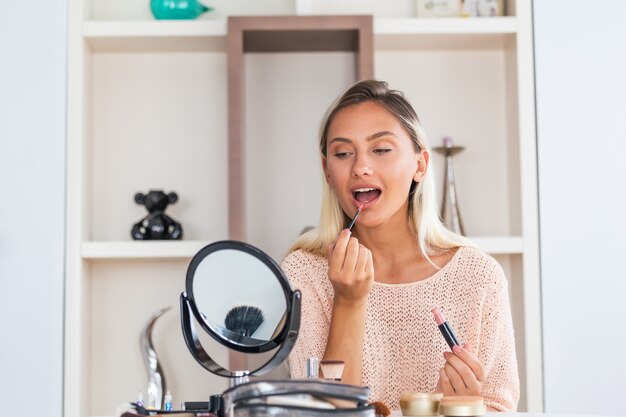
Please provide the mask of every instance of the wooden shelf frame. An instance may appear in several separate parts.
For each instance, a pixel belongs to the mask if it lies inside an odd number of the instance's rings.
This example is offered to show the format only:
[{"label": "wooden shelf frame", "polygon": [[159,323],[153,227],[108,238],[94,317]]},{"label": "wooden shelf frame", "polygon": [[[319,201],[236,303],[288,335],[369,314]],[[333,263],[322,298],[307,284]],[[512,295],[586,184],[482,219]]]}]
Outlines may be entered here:
[{"label": "wooden shelf frame", "polygon": [[251,52],[309,52],[332,51],[351,51],[356,53],[355,80],[374,78],[374,63],[373,20],[372,16],[264,16],[262,17],[229,17],[228,22],[228,95],[229,209],[229,238],[237,240],[246,240],[245,131],[245,77],[244,54]]}]

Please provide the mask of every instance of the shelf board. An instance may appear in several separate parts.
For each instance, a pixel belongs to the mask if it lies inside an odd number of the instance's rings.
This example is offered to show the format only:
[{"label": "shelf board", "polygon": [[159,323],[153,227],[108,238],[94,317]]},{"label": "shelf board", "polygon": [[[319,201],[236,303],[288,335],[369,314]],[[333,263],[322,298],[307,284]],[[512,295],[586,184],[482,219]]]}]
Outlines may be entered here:
[{"label": "shelf board", "polygon": [[86,21],[83,25],[83,34],[86,38],[109,37],[181,37],[197,36],[199,37],[220,36],[226,36],[226,19],[217,19],[215,20],[159,20],[137,21],[108,21],[104,20]]},{"label": "shelf board", "polygon": [[[175,258],[190,259],[202,248],[207,245],[209,241],[89,241],[82,244],[81,254],[83,259],[135,259],[158,258]],[[514,254],[521,254],[523,250],[522,237],[469,237],[483,251],[491,255]]]},{"label": "shelf board", "polygon": [[495,17],[493,18],[418,18],[402,19],[394,18],[374,20],[375,44],[375,49],[381,51],[406,50],[466,50],[489,49],[502,49],[508,45],[508,41],[516,36],[517,30],[517,17]]},{"label": "shelf board", "polygon": [[517,31],[517,19],[514,17],[494,17],[492,18],[379,18],[374,20],[374,33],[377,35],[405,35],[409,34],[416,35],[421,34],[430,35],[477,34],[515,34]]},{"label": "shelf board", "polygon": [[81,255],[83,259],[134,259],[157,258],[192,258],[198,251],[209,243],[208,241],[186,241],[91,241],[82,243]]},{"label": "shelf board", "polygon": [[93,51],[104,52],[131,52],[192,51],[226,51],[227,19],[204,20],[182,21],[172,20],[132,21],[87,21],[83,23],[83,38]]},{"label": "shelf board", "polygon": [[[226,18],[180,21],[173,20],[123,21],[87,21],[83,23],[83,38],[93,51],[104,52],[213,51],[226,52],[227,23]],[[495,17],[493,18],[374,18],[374,26],[377,48],[383,49],[435,47],[453,47],[463,49],[475,47],[500,47],[503,39],[516,35],[517,29],[517,19],[513,17]]]}]

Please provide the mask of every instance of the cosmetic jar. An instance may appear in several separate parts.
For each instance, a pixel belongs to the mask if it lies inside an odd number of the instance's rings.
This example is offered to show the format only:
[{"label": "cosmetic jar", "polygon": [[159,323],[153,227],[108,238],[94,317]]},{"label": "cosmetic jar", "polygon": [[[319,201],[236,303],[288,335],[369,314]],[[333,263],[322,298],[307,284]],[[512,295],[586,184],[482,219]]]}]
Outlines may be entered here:
[{"label": "cosmetic jar", "polygon": [[472,417],[484,415],[486,411],[486,409],[483,398],[478,396],[449,396],[441,399],[439,408],[439,412],[441,415],[453,417]]},{"label": "cosmetic jar", "polygon": [[443,393],[405,393],[401,395],[400,404],[403,416],[434,416],[439,414],[439,410],[440,402],[443,396]]}]

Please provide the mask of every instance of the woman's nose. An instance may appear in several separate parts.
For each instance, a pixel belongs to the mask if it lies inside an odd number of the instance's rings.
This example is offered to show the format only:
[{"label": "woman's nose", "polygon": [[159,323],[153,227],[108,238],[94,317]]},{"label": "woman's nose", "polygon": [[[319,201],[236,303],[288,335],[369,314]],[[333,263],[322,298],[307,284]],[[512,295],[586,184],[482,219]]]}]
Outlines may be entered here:
[{"label": "woman's nose", "polygon": [[359,177],[372,175],[373,171],[366,157],[361,156],[357,156],[354,161],[352,173],[354,177]]}]

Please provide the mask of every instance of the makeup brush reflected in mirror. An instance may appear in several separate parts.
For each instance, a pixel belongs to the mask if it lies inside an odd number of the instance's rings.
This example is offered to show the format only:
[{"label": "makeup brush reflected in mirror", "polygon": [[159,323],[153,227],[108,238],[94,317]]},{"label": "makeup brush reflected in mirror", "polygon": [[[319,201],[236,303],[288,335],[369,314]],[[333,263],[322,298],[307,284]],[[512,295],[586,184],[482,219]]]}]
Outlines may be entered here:
[{"label": "makeup brush reflected in mirror", "polygon": [[231,331],[245,337],[251,337],[264,321],[264,316],[262,311],[257,307],[245,305],[241,305],[232,308],[227,314],[225,318],[225,327]]}]

